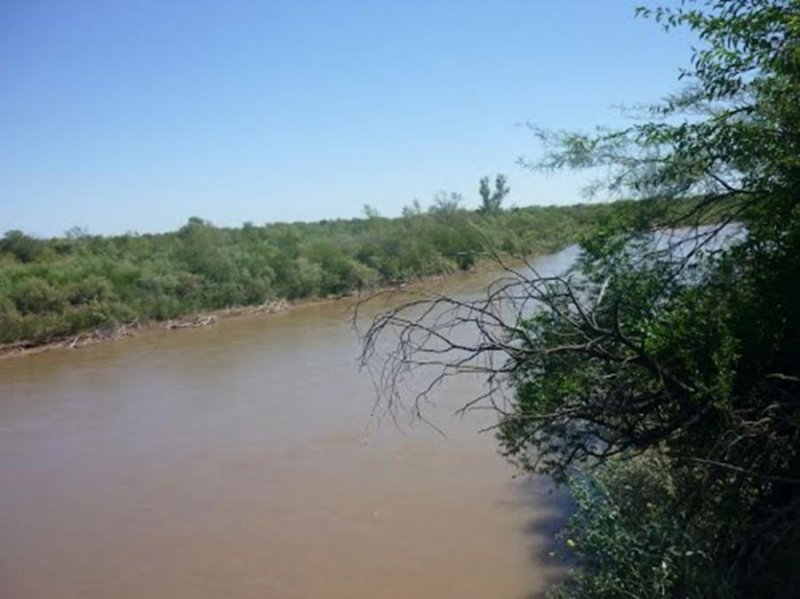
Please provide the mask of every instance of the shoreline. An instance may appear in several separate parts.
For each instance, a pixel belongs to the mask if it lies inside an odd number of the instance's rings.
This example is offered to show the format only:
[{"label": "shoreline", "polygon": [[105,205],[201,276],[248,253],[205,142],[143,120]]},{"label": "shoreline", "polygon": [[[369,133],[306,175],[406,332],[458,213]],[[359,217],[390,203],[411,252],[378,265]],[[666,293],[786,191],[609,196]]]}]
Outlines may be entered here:
[{"label": "shoreline", "polygon": [[95,329],[45,342],[21,341],[0,346],[0,360],[14,359],[50,351],[63,350],[73,350],[105,343],[117,342],[126,339],[158,331],[176,331],[189,328],[201,328],[212,326],[223,320],[259,315],[272,316],[300,308],[359,299],[394,291],[399,291],[428,282],[441,281],[458,277],[468,277],[487,272],[492,266],[499,267],[498,262],[491,260],[486,260],[478,263],[467,271],[458,271],[418,277],[396,285],[377,286],[365,291],[341,294],[336,296],[302,298],[291,301],[283,298],[266,302],[260,305],[240,306],[188,313],[173,319],[161,320],[141,321],[137,318],[127,323],[123,323],[111,330]]}]

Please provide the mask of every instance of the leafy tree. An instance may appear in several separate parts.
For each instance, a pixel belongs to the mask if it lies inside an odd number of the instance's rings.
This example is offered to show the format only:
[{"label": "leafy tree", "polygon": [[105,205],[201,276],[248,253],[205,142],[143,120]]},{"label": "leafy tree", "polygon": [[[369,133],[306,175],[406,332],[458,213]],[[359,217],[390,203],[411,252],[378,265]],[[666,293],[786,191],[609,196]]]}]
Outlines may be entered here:
[{"label": "leafy tree", "polygon": [[461,210],[461,203],[463,200],[463,196],[455,192],[449,192],[441,191],[434,196],[433,203],[428,210],[430,214],[440,216],[445,219],[450,217],[457,213]]},{"label": "leafy tree", "polygon": [[402,212],[402,216],[405,218],[413,218],[414,216],[418,216],[422,214],[422,208],[418,199],[416,197],[410,206],[403,207]]},{"label": "leafy tree", "polygon": [[490,189],[489,177],[485,177],[480,180],[479,191],[482,203],[479,209],[479,213],[492,215],[499,213],[501,209],[501,204],[510,191],[506,183],[506,177],[500,174],[496,176],[494,190]]},{"label": "leafy tree", "polygon": [[36,259],[40,255],[42,248],[42,243],[38,240],[23,233],[17,230],[7,231],[2,241],[0,239],[0,251],[6,252],[13,255],[21,262],[30,262]]},{"label": "leafy tree", "polygon": [[229,258],[222,249],[222,232],[209,223],[197,217],[193,217],[179,230],[178,235],[182,242],[177,255],[188,267],[191,272],[207,277],[215,281],[224,281],[232,271],[232,265]]},{"label": "leafy tree", "polygon": [[[364,358],[368,362],[380,336],[394,329],[400,342],[382,381],[390,402],[400,400],[399,380],[406,367],[445,364],[434,384],[458,372],[487,374],[489,390],[465,408],[489,396],[499,416],[498,437],[506,455],[522,467],[576,482],[587,467],[597,474],[579,502],[577,529],[582,535],[584,572],[562,593],[578,597],[653,596],[798,596],[798,577],[784,567],[800,556],[800,233],[800,5],[794,0],[709,0],[638,11],[669,29],[686,25],[703,40],[682,77],[687,84],[679,93],[645,110],[646,118],[620,130],[600,129],[591,134],[536,132],[550,147],[544,161],[529,166],[540,169],[605,167],[610,173],[605,190],[647,199],[608,217],[585,241],[576,267],[563,276],[541,275],[534,270],[507,268],[508,277],[491,287],[487,298],[470,302],[444,297],[418,297],[378,318],[367,333]],[[648,466],[657,470],[649,498],[658,503],[658,513],[640,509],[647,490],[637,491],[638,469],[618,465],[639,463],[654,455]],[[478,339],[469,346],[452,328],[472,322]],[[431,388],[415,398],[418,407]],[[685,522],[681,532],[668,524]]]},{"label": "leafy tree", "polygon": [[74,226],[65,232],[64,236],[68,239],[78,239],[90,236],[88,232],[84,227]]},{"label": "leafy tree", "polygon": [[363,208],[363,212],[365,219],[372,220],[380,218],[380,214],[378,210],[374,207],[369,204],[364,204]]}]

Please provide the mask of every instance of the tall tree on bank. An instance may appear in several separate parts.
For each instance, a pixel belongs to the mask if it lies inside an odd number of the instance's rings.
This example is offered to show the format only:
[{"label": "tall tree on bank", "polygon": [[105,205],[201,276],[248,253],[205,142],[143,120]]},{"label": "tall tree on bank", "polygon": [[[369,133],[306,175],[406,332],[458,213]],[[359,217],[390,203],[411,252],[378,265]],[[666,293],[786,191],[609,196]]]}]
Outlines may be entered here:
[{"label": "tall tree on bank", "polygon": [[[580,507],[570,541],[584,559],[582,572],[562,593],[575,597],[662,596],[798,596],[796,567],[800,542],[800,190],[800,4],[795,0],[708,0],[637,11],[669,30],[687,26],[701,38],[679,92],[645,111],[645,119],[623,129],[584,133],[535,131],[550,150],[535,169],[604,167],[610,174],[603,188],[610,194],[641,197],[640,211],[608,221],[601,232],[586,239],[575,269],[561,277],[506,266],[507,276],[490,288],[487,297],[473,302],[422,293],[373,321],[365,337],[364,362],[369,363],[382,336],[396,334],[396,350],[377,372],[389,404],[403,399],[399,384],[408,368],[437,367],[439,375],[415,400],[417,407],[438,383],[454,374],[484,372],[488,390],[464,407],[487,404],[499,413],[497,434],[506,455],[522,467],[572,481]],[[660,214],[665,199],[697,195],[698,201],[679,216]],[[465,322],[477,332],[473,344],[464,341]],[[712,219],[715,227],[697,226]]]},{"label": "tall tree on bank", "polygon": [[500,212],[502,203],[504,199],[511,190],[507,185],[505,176],[499,173],[495,179],[495,186],[494,191],[490,188],[489,177],[484,177],[480,180],[479,187],[479,194],[481,197],[481,205],[478,210],[480,213],[492,215]]}]

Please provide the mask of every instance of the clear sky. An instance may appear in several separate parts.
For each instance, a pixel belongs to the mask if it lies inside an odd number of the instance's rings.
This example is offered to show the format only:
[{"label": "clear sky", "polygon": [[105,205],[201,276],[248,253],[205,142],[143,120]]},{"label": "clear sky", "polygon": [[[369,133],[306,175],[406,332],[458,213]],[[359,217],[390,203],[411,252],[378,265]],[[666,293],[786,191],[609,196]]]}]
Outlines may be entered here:
[{"label": "clear sky", "polygon": [[373,205],[382,215],[395,216],[416,197],[425,206],[439,190],[462,192],[468,206],[477,206],[479,177],[505,172],[512,190],[507,203],[519,205],[579,202],[580,176],[530,174],[516,165],[516,157],[537,155],[536,142],[521,124],[527,121],[554,128],[585,128],[622,121],[614,106],[657,100],[677,87],[678,68],[688,62],[691,39],[685,34],[664,34],[654,23],[633,17],[637,1],[621,0],[253,0],[5,0],[0,3],[0,232],[15,228],[39,235],[57,235],[76,225],[95,233],[150,232],[176,229],[194,214],[220,225],[361,216],[363,204]]}]

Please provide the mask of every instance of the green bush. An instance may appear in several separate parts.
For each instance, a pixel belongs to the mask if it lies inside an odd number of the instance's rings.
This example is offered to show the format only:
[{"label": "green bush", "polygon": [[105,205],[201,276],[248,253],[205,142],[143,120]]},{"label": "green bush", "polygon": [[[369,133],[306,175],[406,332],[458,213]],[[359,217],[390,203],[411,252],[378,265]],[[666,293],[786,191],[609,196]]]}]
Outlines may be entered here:
[{"label": "green bush", "polygon": [[647,598],[665,597],[730,598],[740,596],[726,576],[726,571],[713,561],[714,549],[703,537],[688,529],[679,507],[678,487],[665,457],[652,453],[625,461],[609,460],[590,474],[572,474],[569,485],[577,507],[563,535],[566,547],[577,557],[578,563],[567,582],[553,591],[552,596],[559,599],[636,597]]},{"label": "green bush", "polygon": [[0,242],[0,339],[7,342],[24,340],[38,342],[100,326],[113,319],[166,319],[201,310],[260,304],[269,299],[284,297],[294,299],[345,294],[384,284],[471,268],[485,255],[488,246],[510,253],[527,254],[551,250],[575,242],[611,215],[631,211],[631,204],[526,208],[480,214],[460,208],[457,196],[444,194],[427,214],[418,205],[401,219],[374,218],[256,226],[249,224],[240,229],[222,229],[195,217],[176,233],[106,237],[77,234],[50,240],[35,239],[20,232],[9,232]]}]

